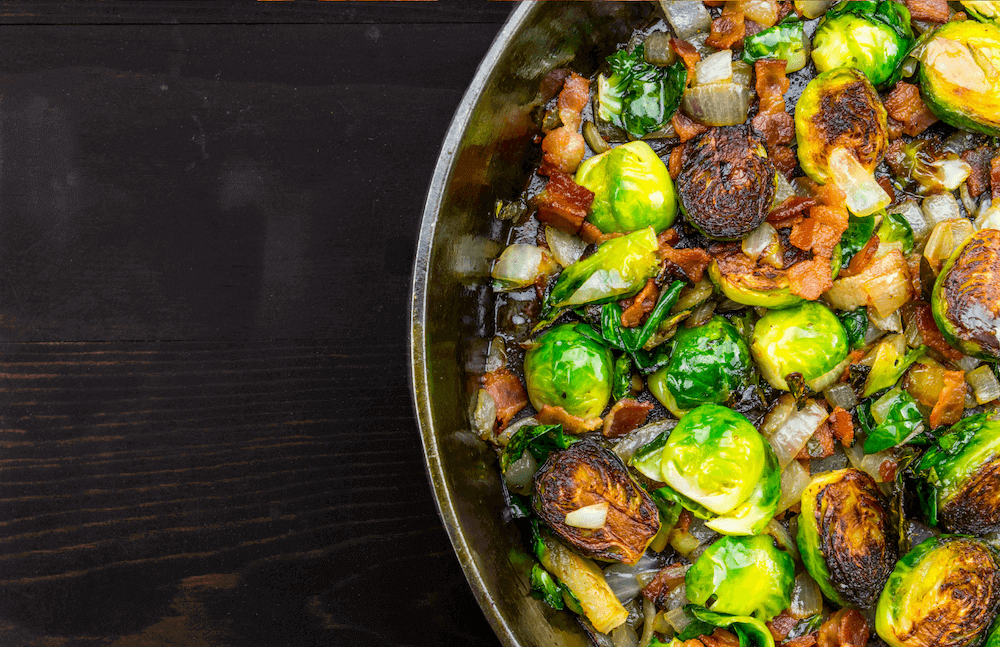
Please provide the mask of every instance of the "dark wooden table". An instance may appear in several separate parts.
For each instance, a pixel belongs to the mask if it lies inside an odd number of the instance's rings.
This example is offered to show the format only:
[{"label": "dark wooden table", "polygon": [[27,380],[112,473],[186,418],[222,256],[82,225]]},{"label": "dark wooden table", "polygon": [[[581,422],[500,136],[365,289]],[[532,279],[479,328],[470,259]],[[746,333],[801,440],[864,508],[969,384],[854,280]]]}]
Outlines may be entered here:
[{"label": "dark wooden table", "polygon": [[184,647],[497,644],[465,581],[434,507],[410,400],[406,349],[411,264],[424,194],[452,112],[513,3],[464,0],[429,2],[118,2],[0,2],[0,514],[0,647]]}]

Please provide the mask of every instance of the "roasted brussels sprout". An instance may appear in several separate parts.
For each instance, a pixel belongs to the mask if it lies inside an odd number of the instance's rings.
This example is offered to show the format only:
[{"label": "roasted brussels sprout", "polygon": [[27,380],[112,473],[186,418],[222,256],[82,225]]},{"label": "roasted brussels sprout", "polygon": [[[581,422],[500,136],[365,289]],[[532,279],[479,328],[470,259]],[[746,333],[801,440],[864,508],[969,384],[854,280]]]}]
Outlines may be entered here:
[{"label": "roasted brussels sprout", "polygon": [[797,541],[804,565],[826,596],[838,605],[869,608],[874,605],[898,558],[896,538],[888,514],[888,508],[874,479],[864,472],[856,469],[844,469],[815,476],[803,492]]},{"label": "roasted brussels sprout", "polygon": [[971,16],[980,21],[985,22],[994,22],[1000,19],[1000,2],[985,0],[962,0],[961,4]]},{"label": "roasted brussels sprout", "polygon": [[929,109],[941,120],[956,127],[995,136],[1000,135],[1000,75],[996,74],[1000,66],[1000,29],[991,24],[967,20],[947,23],[938,28],[920,50],[917,57],[921,61],[919,79],[923,97]]},{"label": "roasted brussels sprout", "polygon": [[[753,261],[737,247],[733,246],[714,255],[708,269],[710,279],[722,292],[726,297],[740,304],[778,309],[791,307],[803,303],[806,299],[791,292],[787,272],[788,267],[800,261],[795,259],[787,267],[779,269],[764,261]],[[841,268],[841,248],[838,244],[834,249],[831,259],[831,274],[835,279]],[[798,251],[792,247],[788,251],[794,255]]]},{"label": "roasted brussels sprout", "polygon": [[849,350],[849,338],[837,316],[825,306],[816,302],[807,302],[794,308],[770,311],[758,321],[750,340],[750,350],[763,376],[775,389],[790,390],[787,378],[790,374],[799,373],[807,384],[837,368],[847,357]]},{"label": "roasted brussels sprout", "polygon": [[711,545],[695,562],[686,574],[686,590],[688,599],[695,604],[706,606],[715,612],[743,616],[752,616],[766,623],[789,606],[795,574],[793,558],[777,548],[769,535],[757,535],[747,537],[723,537]]},{"label": "roasted brussels sprout", "polygon": [[[562,451],[551,454],[534,477],[532,503],[537,514],[559,538],[586,557],[634,564],[640,558],[660,527],[658,508],[645,490],[633,481],[626,468],[616,454],[591,441],[581,441]],[[605,521],[598,527],[570,525],[569,514],[584,507],[606,505]]]},{"label": "roasted brussels sprout", "polygon": [[831,181],[830,158],[835,148],[843,148],[851,153],[870,174],[884,157],[888,144],[887,113],[875,89],[863,72],[849,68],[836,68],[818,75],[806,86],[795,108],[795,125],[799,161],[802,169],[811,179],[822,184]]},{"label": "roasted brussels sprout", "polygon": [[692,328],[679,328],[671,342],[670,358],[667,365],[652,374],[647,381],[650,391],[675,415],[679,417],[696,406],[706,403],[724,403],[745,386],[752,375],[752,365],[746,343],[734,326],[722,316],[715,316],[705,324]]},{"label": "roasted brussels sprout", "polygon": [[665,165],[645,142],[634,141],[590,158],[582,163],[576,174],[576,182],[593,192],[595,196],[587,219],[605,233],[620,232],[629,232],[651,226],[658,233],[669,227],[675,221],[677,202],[673,182]]},{"label": "roasted brussels sprout", "polygon": [[875,620],[877,633],[890,647],[972,647],[984,639],[1000,607],[1000,562],[994,550],[981,540],[957,535],[943,535],[925,540],[904,556],[897,564],[879,598]]},{"label": "roasted brussels sprout", "polygon": [[983,535],[1000,531],[1000,420],[992,419],[984,413],[962,419],[938,439],[938,444],[927,450],[915,470],[923,478],[924,502],[930,524],[940,525],[947,532]]},{"label": "roasted brussels sprout", "polygon": [[540,410],[545,405],[561,407],[571,414],[583,418],[594,418],[599,416],[608,403],[612,386],[613,358],[609,349],[580,331],[581,324],[571,323],[558,326],[544,333],[526,353],[523,366],[529,400],[536,409]]},{"label": "roasted brussels sprout", "polygon": [[858,69],[863,72],[874,85],[884,87],[894,84],[901,77],[901,65],[914,41],[909,11],[903,3],[886,0],[879,2],[871,0],[853,0],[837,4],[825,14],[814,35],[812,57],[818,71],[823,72],[842,67]]},{"label": "roasted brussels sprout", "polygon": [[578,305],[603,303],[633,296],[641,290],[649,278],[655,275],[659,267],[657,236],[651,226],[631,233],[605,241],[592,255],[571,265],[563,270],[548,296],[543,315],[555,309]]},{"label": "roasted brussels sprout", "polygon": [[763,139],[747,125],[710,128],[687,143],[681,157],[681,172],[677,180],[681,209],[689,223],[711,238],[726,240],[740,239],[756,229],[764,220],[771,208],[775,189],[775,167],[768,159]]},{"label": "roasted brussels sprout", "polygon": [[935,282],[932,294],[932,311],[938,327],[950,344],[969,355],[986,360],[1000,360],[1000,270],[1000,230],[984,229],[975,233],[957,247],[942,269]]}]

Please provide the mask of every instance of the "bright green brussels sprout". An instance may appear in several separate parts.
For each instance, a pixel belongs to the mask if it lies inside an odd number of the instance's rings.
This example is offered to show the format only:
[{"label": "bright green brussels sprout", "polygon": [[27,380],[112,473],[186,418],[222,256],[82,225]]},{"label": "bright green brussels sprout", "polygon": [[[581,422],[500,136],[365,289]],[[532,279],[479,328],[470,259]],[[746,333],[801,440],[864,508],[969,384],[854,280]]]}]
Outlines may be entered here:
[{"label": "bright green brussels sprout", "polygon": [[803,23],[797,20],[792,20],[777,24],[745,38],[743,48],[742,60],[747,63],[752,63],[765,58],[786,60],[786,73],[794,72],[803,68],[808,61],[809,52],[808,39],[805,35]]},{"label": "bright green brussels sprout", "polygon": [[923,97],[929,109],[944,122],[960,128],[995,136],[1000,135],[1000,78],[996,71],[1000,68],[1000,30],[994,25],[968,20],[946,23],[937,29],[917,54],[920,61],[919,79]]},{"label": "bright green brussels sprout", "polygon": [[754,489],[748,499],[728,513],[705,522],[706,527],[725,535],[749,535],[761,533],[774,517],[781,497],[780,463],[769,445],[765,445],[765,461],[764,470]]},{"label": "bright green brussels sprout", "polygon": [[[691,602],[710,608],[714,612],[743,616],[752,616],[766,623],[789,606],[795,574],[794,563],[790,555],[776,548],[771,537],[766,534],[746,537],[723,537],[715,542],[699,557],[686,574],[686,594]],[[714,602],[708,603],[714,596]]]},{"label": "bright green brussels sprout", "polygon": [[843,148],[852,153],[864,169],[871,173],[882,160],[888,145],[887,113],[875,89],[863,72],[849,68],[836,68],[818,75],[806,86],[795,108],[795,126],[800,166],[811,179],[822,184],[831,181],[830,158],[835,148]]},{"label": "bright green brussels sprout", "polygon": [[923,479],[924,503],[929,522],[951,532],[983,535],[1000,531],[1000,420],[991,419],[984,413],[966,418],[953,425],[950,430],[939,438],[936,445],[927,450],[916,469],[917,474]]},{"label": "bright green brussels sprout", "polygon": [[1000,249],[1000,229],[983,229],[975,233],[957,247],[938,275],[933,288],[931,305],[935,321],[948,343],[969,355],[990,361],[1000,359]]},{"label": "bright green brussels sprout", "polygon": [[877,634],[891,647],[969,647],[979,644],[985,637],[1000,607],[1000,561],[993,549],[981,540],[957,535],[942,535],[924,540],[898,562],[879,598],[875,618]]},{"label": "bright green brussels sprout", "polygon": [[676,220],[677,200],[672,179],[665,165],[648,144],[642,141],[633,141],[585,160],[577,171],[575,181],[596,194],[587,219],[605,233],[634,231],[652,226],[657,234],[669,227]]},{"label": "bright green brussels sprout", "polygon": [[962,0],[961,3],[971,17],[983,22],[996,22],[1000,17],[1000,2],[985,0]]},{"label": "bright green brussels sprout", "polygon": [[705,324],[692,328],[679,328],[671,342],[670,358],[667,365],[652,374],[647,380],[650,391],[675,415],[679,417],[700,404],[709,403],[724,404],[738,391],[745,387],[753,373],[748,346],[734,326],[722,316],[715,316]]},{"label": "bright green brussels sprout", "polygon": [[613,357],[609,349],[578,329],[586,324],[571,323],[558,326],[544,333],[526,353],[523,366],[529,399],[534,407],[539,410],[545,405],[561,407],[571,414],[583,418],[594,418],[599,416],[609,402],[612,385]]},{"label": "bright green brussels sprout", "polygon": [[[710,279],[726,297],[740,304],[776,309],[792,307],[805,302],[804,298],[790,292],[787,270],[793,263],[781,270],[762,260],[755,262],[742,252],[740,248],[733,246],[714,255],[708,269]],[[836,245],[831,258],[831,273],[833,278],[837,277],[842,265],[841,245]]]},{"label": "bright green brussels sprout", "polygon": [[797,541],[804,565],[826,596],[840,606],[873,607],[898,558],[896,538],[888,514],[888,507],[874,479],[864,472],[856,469],[845,469],[823,473],[815,477],[802,493]]},{"label": "bright green brussels sprout", "polygon": [[651,226],[607,241],[590,256],[572,264],[563,270],[546,300],[546,310],[586,304],[598,304],[634,296],[659,269],[658,246],[656,235]]},{"label": "bright green brussels sprout", "polygon": [[985,643],[984,642],[984,647],[1000,647],[1000,619],[995,624],[993,629],[990,633]]},{"label": "bright green brussels sprout", "polygon": [[824,16],[814,34],[812,57],[818,71],[825,72],[837,68],[854,68],[863,72],[875,86],[887,87],[898,81],[901,75],[901,65],[914,41],[909,11],[903,3],[886,0],[878,2],[872,0],[853,0],[835,5]]},{"label": "bright green brussels sprout", "polygon": [[786,391],[790,389],[786,377],[797,372],[807,383],[830,372],[845,360],[849,352],[849,338],[837,316],[825,306],[816,302],[807,302],[795,308],[770,311],[759,320],[751,337],[750,350],[763,376],[772,387]]}]

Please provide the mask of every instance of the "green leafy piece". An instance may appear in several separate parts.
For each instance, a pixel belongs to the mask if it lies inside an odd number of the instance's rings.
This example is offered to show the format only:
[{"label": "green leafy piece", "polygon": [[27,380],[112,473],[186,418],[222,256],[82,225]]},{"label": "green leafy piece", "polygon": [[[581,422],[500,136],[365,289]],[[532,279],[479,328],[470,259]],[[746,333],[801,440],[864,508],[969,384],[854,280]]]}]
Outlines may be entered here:
[{"label": "green leafy piece", "polygon": [[607,58],[612,73],[610,77],[600,75],[598,79],[598,117],[623,129],[637,139],[663,128],[678,109],[687,79],[687,68],[679,61],[664,69],[644,61],[644,46],[639,44],[630,54],[625,48]]},{"label": "green leafy piece", "polygon": [[611,352],[605,345],[594,340],[591,328],[585,324],[570,323],[560,325],[545,332],[525,355],[523,367],[528,397],[533,407],[540,411],[544,405],[563,407],[570,414],[584,418],[594,418],[600,415],[609,402],[611,396],[614,361]]},{"label": "green leafy piece", "polygon": [[595,194],[587,219],[604,233],[635,231],[651,225],[658,234],[672,225],[675,219],[677,210],[677,199],[673,181],[664,163],[645,141],[633,141],[589,158],[582,163],[576,173],[575,181]]},{"label": "green leafy piece", "polygon": [[908,254],[913,251],[914,242],[912,229],[909,223],[901,214],[895,213],[886,213],[883,217],[878,233],[880,243],[880,247],[883,245],[887,246],[899,244],[903,255]]},{"label": "green leafy piece", "polygon": [[903,3],[886,0],[879,2],[871,0],[854,0],[839,3],[827,11],[816,30],[813,41],[812,58],[819,72],[845,67],[858,69],[866,74],[873,84],[880,87],[890,87],[902,76],[901,65],[914,42],[909,10]]},{"label": "green leafy piece", "polygon": [[569,266],[563,270],[547,298],[542,314],[546,317],[552,310],[579,305],[605,303],[633,296],[640,291],[648,279],[655,275],[659,267],[659,260],[657,256],[658,245],[653,227],[646,228],[606,241],[592,255]]},{"label": "green leafy piece", "polygon": [[758,321],[751,339],[750,350],[763,376],[772,387],[783,390],[790,390],[785,376],[798,372],[807,383],[831,372],[845,360],[849,352],[848,336],[840,320],[829,308],[817,302],[806,302],[796,307],[782,310],[771,310]]},{"label": "green leafy piece", "polygon": [[847,333],[851,350],[857,350],[865,346],[865,336],[867,332],[869,321],[865,309],[859,308],[852,311],[844,311],[839,313],[838,316]]},{"label": "green leafy piece", "polygon": [[700,606],[706,606],[714,598],[709,607],[712,611],[740,616],[752,616],[763,622],[769,621],[790,605],[795,572],[794,561],[789,554],[776,548],[771,537],[766,534],[746,537],[725,536],[716,541],[703,553],[686,573],[686,587],[688,600]]},{"label": "green leafy piece", "polygon": [[556,580],[540,564],[535,564],[532,568],[530,575],[531,591],[531,596],[544,602],[554,609],[561,610],[565,607],[562,588]]},{"label": "green leafy piece", "polygon": [[649,493],[658,506],[671,507],[678,506],[689,511],[696,517],[705,520],[714,519],[716,515],[704,507],[685,496],[668,486],[665,486]]},{"label": "green leafy piece", "polygon": [[841,238],[842,262],[845,265],[849,264],[854,255],[863,248],[874,234],[875,230],[875,214],[867,216],[861,217],[850,215],[848,227]]},{"label": "green leafy piece", "polygon": [[623,398],[631,392],[632,372],[632,360],[627,354],[623,354],[615,361],[612,392],[612,400],[616,402]]},{"label": "green leafy piece", "polygon": [[1000,2],[985,0],[962,0],[961,3],[970,16],[981,22],[991,22],[995,23],[1000,17]]},{"label": "green leafy piece", "polygon": [[547,458],[550,452],[567,448],[578,440],[574,437],[565,435],[561,424],[546,425],[524,426],[517,430],[510,439],[500,456],[500,464],[502,471],[506,471],[509,466],[521,458],[525,451],[529,451],[539,464],[543,463]]},{"label": "green leafy piece", "polygon": [[874,408],[884,411],[883,421],[877,424],[870,432],[864,443],[864,453],[869,454],[874,453],[909,442],[919,443],[920,439],[914,437],[923,429],[923,418],[914,399],[906,391],[896,388],[888,392],[873,405]]},{"label": "green leafy piece", "polygon": [[891,160],[894,167],[898,167],[900,174],[895,177],[906,184],[915,180],[919,186],[917,191],[922,194],[954,191],[967,179],[971,172],[971,167],[955,153],[943,153],[932,143],[925,140],[914,140],[903,145],[900,151]]},{"label": "green leafy piece", "polygon": [[775,647],[774,639],[770,631],[762,621],[756,618],[748,616],[734,616],[715,613],[705,608],[694,605],[688,605],[684,608],[699,622],[712,628],[721,628],[730,630],[737,635],[740,641],[740,647]]},{"label": "green leafy piece", "polygon": [[761,59],[779,59],[787,61],[786,71],[794,71],[800,69],[805,65],[808,55],[804,41],[804,32],[803,23],[798,21],[786,21],[770,27],[744,39],[743,61],[750,64]]},{"label": "green leafy piece", "polygon": [[887,339],[880,342],[874,351],[875,355],[861,397],[866,398],[895,385],[909,367],[926,353],[928,347],[922,346],[907,351],[905,355],[901,355],[899,349],[893,339]]}]

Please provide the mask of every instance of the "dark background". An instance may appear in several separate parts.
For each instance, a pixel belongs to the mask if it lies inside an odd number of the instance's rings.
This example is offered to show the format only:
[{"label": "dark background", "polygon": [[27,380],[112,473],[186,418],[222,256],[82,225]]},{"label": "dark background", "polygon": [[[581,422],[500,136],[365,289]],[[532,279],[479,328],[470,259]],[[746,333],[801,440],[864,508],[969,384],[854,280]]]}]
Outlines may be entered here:
[{"label": "dark background", "polygon": [[118,2],[0,2],[0,471],[0,647],[435,645],[498,644],[468,588],[433,503],[410,399],[407,360],[410,273],[423,200],[450,117],[513,3],[464,0],[429,2]]}]

